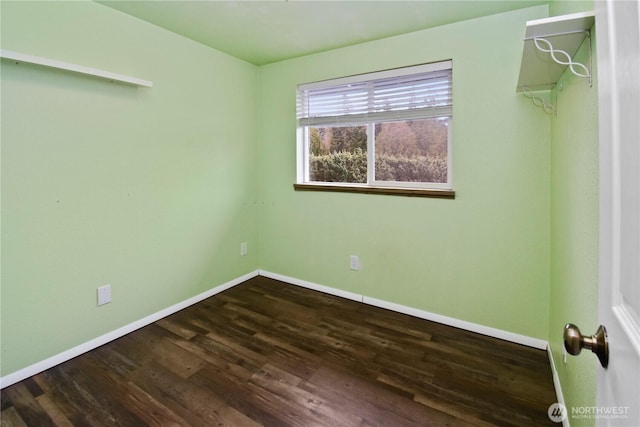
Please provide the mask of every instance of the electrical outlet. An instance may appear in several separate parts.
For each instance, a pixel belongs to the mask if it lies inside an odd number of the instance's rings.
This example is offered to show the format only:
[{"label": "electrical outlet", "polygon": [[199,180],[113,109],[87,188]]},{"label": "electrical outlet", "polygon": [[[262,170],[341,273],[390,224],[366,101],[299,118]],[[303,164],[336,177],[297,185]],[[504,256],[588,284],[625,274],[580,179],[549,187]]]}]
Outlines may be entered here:
[{"label": "electrical outlet", "polygon": [[247,242],[242,242],[240,246],[240,255],[242,256],[246,256],[248,252],[248,246]]},{"label": "electrical outlet", "polygon": [[358,256],[351,255],[350,258],[350,269],[353,270],[358,271],[361,269],[361,265],[360,260]]},{"label": "electrical outlet", "polygon": [[100,306],[111,302],[111,288],[110,284],[108,284],[97,288],[97,302],[98,306]]}]

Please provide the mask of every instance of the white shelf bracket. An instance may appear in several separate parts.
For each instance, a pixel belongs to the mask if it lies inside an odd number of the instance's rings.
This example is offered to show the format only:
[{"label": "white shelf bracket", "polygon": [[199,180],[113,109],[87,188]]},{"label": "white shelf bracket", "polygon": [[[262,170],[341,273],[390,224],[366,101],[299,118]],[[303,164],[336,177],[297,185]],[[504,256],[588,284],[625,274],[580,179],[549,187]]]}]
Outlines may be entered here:
[{"label": "white shelf bracket", "polygon": [[[589,82],[589,86],[592,87],[591,62],[592,62],[590,32],[591,31],[585,30],[586,38],[589,48],[589,67],[588,67],[581,63],[573,61],[572,57],[566,51],[559,49],[555,49],[550,41],[542,37],[534,37],[533,40],[535,45],[538,50],[545,53],[549,53],[553,61],[564,66],[568,66],[571,72],[576,76],[582,78],[587,78]],[[549,36],[564,35],[562,34],[555,34]]]},{"label": "white shelf bracket", "polygon": [[522,87],[522,92],[524,96],[531,99],[533,104],[538,107],[542,108],[545,113],[550,114],[557,114],[557,107],[553,104],[547,101],[543,98],[536,95],[527,87]]}]

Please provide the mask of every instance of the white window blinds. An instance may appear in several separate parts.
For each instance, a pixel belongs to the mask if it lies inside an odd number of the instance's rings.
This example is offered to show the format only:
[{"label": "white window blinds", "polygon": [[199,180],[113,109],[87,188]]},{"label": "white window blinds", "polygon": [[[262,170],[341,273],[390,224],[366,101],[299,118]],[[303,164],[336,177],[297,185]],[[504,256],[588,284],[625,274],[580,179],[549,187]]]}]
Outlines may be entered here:
[{"label": "white window blinds", "polygon": [[297,95],[297,117],[299,126],[332,125],[441,117],[452,115],[452,69],[451,61],[435,63],[337,79],[314,83],[299,85]]}]

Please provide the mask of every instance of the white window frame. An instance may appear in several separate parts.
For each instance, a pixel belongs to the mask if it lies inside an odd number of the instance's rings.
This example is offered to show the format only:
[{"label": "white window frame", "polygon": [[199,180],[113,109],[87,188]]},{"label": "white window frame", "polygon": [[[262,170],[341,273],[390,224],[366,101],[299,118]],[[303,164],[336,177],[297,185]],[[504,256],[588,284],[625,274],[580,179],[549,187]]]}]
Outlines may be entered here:
[{"label": "white window frame", "polygon": [[[379,181],[374,179],[375,167],[375,125],[384,121],[368,121],[360,115],[352,122],[348,116],[342,116],[339,125],[344,126],[350,125],[357,126],[367,126],[367,183],[328,182],[310,181],[309,169],[310,161],[309,127],[317,126],[334,127],[337,123],[316,124],[316,125],[303,124],[298,119],[297,134],[297,184],[304,184],[353,187],[368,187],[449,190],[453,190],[452,134],[453,120],[453,108],[451,104],[449,114],[436,115],[429,117],[416,117],[411,114],[411,110],[397,113],[397,121],[419,120],[429,118],[448,117],[447,152],[447,183],[441,183],[386,181]],[[353,83],[365,82],[392,77],[405,76],[434,71],[453,70],[452,60],[438,62],[394,69],[298,85],[298,93],[303,90],[325,88]]]}]

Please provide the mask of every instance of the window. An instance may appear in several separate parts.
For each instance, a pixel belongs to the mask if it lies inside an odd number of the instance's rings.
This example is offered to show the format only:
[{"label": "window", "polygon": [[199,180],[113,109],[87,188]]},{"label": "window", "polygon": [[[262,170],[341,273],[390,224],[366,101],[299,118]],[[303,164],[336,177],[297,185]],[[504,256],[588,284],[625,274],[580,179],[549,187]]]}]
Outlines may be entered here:
[{"label": "window", "polygon": [[440,62],[300,85],[297,94],[298,150],[298,184],[319,184],[364,187],[395,187],[402,188],[451,190],[452,61]]}]

